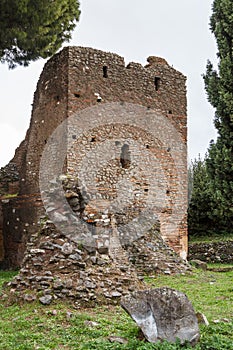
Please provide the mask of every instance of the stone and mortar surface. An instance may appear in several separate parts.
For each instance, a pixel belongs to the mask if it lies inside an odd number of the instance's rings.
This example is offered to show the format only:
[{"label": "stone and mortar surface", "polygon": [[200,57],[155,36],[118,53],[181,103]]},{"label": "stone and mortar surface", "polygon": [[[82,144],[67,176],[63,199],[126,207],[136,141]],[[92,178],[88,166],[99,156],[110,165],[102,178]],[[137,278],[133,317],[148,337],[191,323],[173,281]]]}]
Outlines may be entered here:
[{"label": "stone and mortar surface", "polygon": [[86,306],[90,307],[96,304],[109,303],[116,303],[122,295],[126,294],[131,290],[142,289],[142,283],[137,276],[135,269],[124,261],[122,266],[112,260],[107,253],[89,246],[82,246],[70,240],[65,236],[59,233],[52,223],[47,222],[39,234],[35,234],[27,245],[27,250],[24,258],[23,265],[18,276],[8,285],[11,287],[10,293],[27,302],[38,299],[43,303],[49,303],[53,300],[60,299],[72,300],[76,306]]},{"label": "stone and mortar surface", "polygon": [[223,263],[232,264],[233,262],[233,240],[229,240],[227,241],[210,242],[206,243],[190,243],[189,246],[189,250],[188,259],[189,261],[194,260],[199,260],[208,263]]},{"label": "stone and mortar surface", "polygon": [[[18,268],[22,262],[27,242],[39,229],[38,223],[45,214],[39,189],[39,175],[40,161],[45,146],[50,136],[57,127],[75,113],[88,107],[100,104],[116,102],[137,104],[145,107],[149,110],[158,110],[177,131],[182,142],[186,145],[187,132],[186,127],[186,96],[185,77],[173,68],[163,59],[156,57],[148,57],[148,63],[144,68],[141,64],[131,63],[125,66],[124,59],[118,55],[89,48],[73,47],[67,47],[50,59],[46,64],[38,82],[34,98],[31,122],[28,130],[25,139],[18,148],[13,159],[8,166],[1,170],[0,178],[1,180],[0,191],[2,198],[0,208],[0,258],[2,268]],[[135,137],[147,148],[156,149],[156,154],[159,162],[164,165],[166,176],[162,180],[166,196],[171,198],[170,203],[175,196],[177,177],[174,167],[174,160],[169,154],[173,142],[172,135],[168,134],[166,145],[154,144],[156,140],[147,140],[148,135],[140,131]],[[179,254],[187,252],[187,230],[185,217],[179,224],[173,225],[174,229],[166,230],[166,222],[170,220],[171,208],[168,207],[165,211],[158,213],[161,224],[161,232],[165,241]],[[119,151],[126,153],[124,163],[111,164],[99,174],[100,185],[109,169],[115,169],[111,175],[113,181],[110,192],[103,194],[103,198],[111,194],[114,198],[114,181],[119,176],[117,168],[121,167],[126,174],[130,165],[127,161],[127,150],[121,145]],[[178,169],[181,180],[181,189],[178,199],[181,203],[179,211],[184,213],[187,194],[187,171],[185,166]],[[74,173],[74,158],[80,156],[75,150],[67,154],[67,161],[64,165],[64,172]],[[105,137],[103,130],[97,129],[84,137],[88,142],[97,143]],[[147,191],[147,183],[141,178],[138,191]],[[184,147],[178,156],[186,165],[186,151]],[[13,198],[5,198],[9,194],[15,194]],[[133,210],[129,210],[130,216]],[[55,154],[54,158],[60,156]]]},{"label": "stone and mortar surface", "polygon": [[[152,274],[161,273],[171,274],[178,273],[184,273],[190,270],[189,265],[182,260],[172,249],[165,244],[161,237],[159,229],[159,222],[157,221],[152,229],[142,237],[129,245],[125,245],[120,240],[120,236],[111,218],[106,219],[106,215],[102,216],[99,215],[95,217],[91,216],[92,220],[102,224],[109,229],[109,245],[100,244],[99,236],[95,239],[95,244],[83,243],[78,234],[76,240],[70,238],[59,231],[50,220],[45,218],[38,233],[33,234],[28,242],[25,256],[19,274],[8,284],[9,290],[6,297],[12,296],[28,302],[38,299],[45,304],[61,298],[69,299],[77,306],[92,306],[102,303],[118,303],[121,297],[127,295],[133,291],[145,289],[142,276],[146,273]],[[71,177],[63,177],[64,195],[72,208],[73,215],[87,220],[85,206],[81,198],[77,180]],[[53,183],[51,207],[55,214],[59,214],[62,222],[69,231],[70,220],[61,208],[57,212],[54,208],[59,197],[54,196],[55,183]]]}]

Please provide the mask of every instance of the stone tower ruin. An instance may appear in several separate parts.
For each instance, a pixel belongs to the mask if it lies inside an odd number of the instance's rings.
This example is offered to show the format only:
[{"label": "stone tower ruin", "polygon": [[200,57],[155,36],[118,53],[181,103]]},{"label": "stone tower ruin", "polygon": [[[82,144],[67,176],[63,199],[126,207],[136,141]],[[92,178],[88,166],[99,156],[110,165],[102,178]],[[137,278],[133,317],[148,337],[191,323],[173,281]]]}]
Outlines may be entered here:
[{"label": "stone tower ruin", "polygon": [[[160,221],[162,237],[175,251],[185,258],[187,253],[187,235],[186,220],[187,190],[186,147],[187,136],[186,97],[186,78],[161,58],[151,57],[147,58],[148,63],[145,67],[137,63],[130,63],[126,66],[123,58],[115,54],[89,48],[77,47],[66,47],[47,62],[41,74],[34,97],[31,121],[25,139],[16,151],[14,158],[0,173],[0,259],[2,268],[15,268],[20,266],[25,252],[25,246],[30,236],[39,229],[40,221],[45,212],[41,197],[39,179],[41,161],[45,147],[56,128],[75,114],[93,108],[102,109],[103,113],[112,114],[112,105],[127,109],[131,106],[140,106],[135,113],[136,120],[138,109],[142,111],[140,117],[144,120],[150,115],[158,115],[157,124],[162,134],[165,129],[167,139],[152,139],[148,131],[137,127],[136,121],[134,127],[129,126],[123,119],[108,128],[96,125],[90,117],[90,130],[78,137],[71,129],[65,139],[67,150],[62,172],[74,176],[79,176],[77,164],[81,162],[82,152],[92,150],[107,139],[114,140],[114,151],[119,155],[99,171],[97,177],[99,197],[108,201],[115,198],[115,185],[119,178],[119,170],[129,178],[132,166],[142,156],[143,152],[152,152],[163,169],[163,176],[157,180],[167,204],[156,212]],[[146,179],[132,179],[132,196],[146,195],[151,191],[148,181],[148,175]],[[95,228],[98,220],[91,219],[95,214],[86,208],[86,218]],[[127,133],[127,138],[141,143],[139,149],[135,149],[135,143],[122,141]],[[69,147],[69,136],[72,140],[72,148]],[[174,204],[177,204],[176,213],[174,213]],[[108,176],[113,180],[111,187]],[[170,127],[165,128],[164,120]],[[123,220],[122,216],[115,221]],[[136,206],[140,202],[136,200]],[[173,218],[177,215],[177,220]]]}]

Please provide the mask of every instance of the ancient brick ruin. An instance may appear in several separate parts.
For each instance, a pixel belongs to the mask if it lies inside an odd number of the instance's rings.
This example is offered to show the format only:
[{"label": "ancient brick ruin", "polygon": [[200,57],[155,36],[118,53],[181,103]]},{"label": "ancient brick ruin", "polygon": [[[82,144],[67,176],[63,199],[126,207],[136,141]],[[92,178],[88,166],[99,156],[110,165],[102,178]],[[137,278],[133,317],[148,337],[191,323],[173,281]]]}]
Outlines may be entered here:
[{"label": "ancient brick ruin", "polygon": [[[146,154],[145,168],[149,166],[154,156],[164,175],[157,179],[159,191],[167,204],[155,211],[160,223],[162,237],[167,244],[183,257],[187,254],[186,204],[187,198],[186,141],[187,134],[186,123],[186,96],[185,77],[173,68],[163,59],[150,56],[145,67],[137,63],[131,63],[125,66],[124,59],[118,55],[88,48],[74,47],[67,47],[50,59],[46,64],[40,77],[35,94],[31,121],[25,139],[16,151],[14,158],[0,173],[0,259],[2,268],[17,268],[22,264],[27,242],[40,230],[45,212],[41,197],[39,173],[44,150],[56,128],[78,112],[84,111],[88,108],[102,108],[103,115],[112,115],[112,122],[116,117],[113,106],[128,109],[130,104],[138,107],[134,115],[143,121],[157,113],[157,128],[167,134],[161,139],[153,138],[147,129],[138,127],[136,120],[134,126],[130,125],[123,116],[117,123],[111,123],[107,126],[103,116],[103,126],[96,124],[90,120],[90,130],[80,135],[67,124],[67,134],[64,141],[67,149],[61,173],[79,177],[79,166],[85,153],[92,151],[108,138],[112,143],[112,148],[117,156],[102,167],[96,174],[98,197],[95,197],[90,188],[86,198],[79,197],[79,191],[71,196],[76,203],[73,207],[73,214],[90,224],[97,236],[103,227],[112,229],[111,212],[96,212],[91,204],[94,200],[113,201],[117,196],[117,182],[125,177],[132,183],[132,198],[137,198],[124,213],[114,213],[116,226],[132,220],[139,215],[144,204],[143,200],[152,192],[153,174],[145,171],[142,176],[135,169],[133,180],[131,175],[136,163]],[[106,255],[106,242],[97,243],[96,253]],[[56,155],[48,161],[48,169],[60,156],[58,147]],[[33,246],[34,251],[27,259],[33,263],[33,256],[42,253]],[[86,166],[91,168],[94,159],[88,158],[90,162]],[[62,208],[48,208],[56,213]],[[177,220],[174,214],[174,204],[176,208]],[[164,119],[171,129],[163,124]],[[76,247],[70,254],[74,256]],[[136,142],[140,144],[139,148],[135,146]],[[73,146],[69,145],[71,137]],[[83,189],[79,188],[83,197]],[[55,235],[55,239],[62,239]]]},{"label": "ancient brick ruin", "polygon": [[[184,261],[170,248],[164,242],[160,234],[160,227],[158,219],[149,231],[141,237],[128,244],[123,245],[119,239],[118,231],[116,226],[111,228],[105,226],[109,231],[109,246],[90,244],[90,240],[81,243],[68,235],[69,227],[69,214],[64,215],[59,212],[64,224],[68,223],[65,234],[57,230],[53,223],[47,220],[41,225],[41,229],[30,237],[19,274],[8,284],[9,290],[4,297],[8,300],[31,302],[37,300],[44,304],[48,304],[59,299],[65,299],[70,301],[77,307],[93,307],[97,304],[117,304],[121,297],[127,295],[133,291],[145,289],[146,285],[143,281],[144,274],[154,275],[161,273],[169,274],[184,273],[190,269],[188,264]],[[73,179],[68,176],[65,180],[64,187],[67,199],[72,208],[76,211],[77,207],[76,201],[78,197],[76,191],[77,187]],[[53,184],[57,189],[58,184]]]}]

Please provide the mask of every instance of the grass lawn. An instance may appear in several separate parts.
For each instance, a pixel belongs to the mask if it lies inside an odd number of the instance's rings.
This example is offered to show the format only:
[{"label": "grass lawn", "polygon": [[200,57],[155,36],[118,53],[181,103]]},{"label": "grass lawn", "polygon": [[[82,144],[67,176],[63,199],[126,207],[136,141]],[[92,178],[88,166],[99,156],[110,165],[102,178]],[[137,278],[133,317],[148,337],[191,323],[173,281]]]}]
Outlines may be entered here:
[{"label": "grass lawn", "polygon": [[[18,305],[8,305],[0,301],[0,350],[17,350],[78,349],[82,350],[103,349],[122,349],[141,350],[158,349],[162,350],[185,349],[190,349],[189,345],[184,345],[163,343],[151,344],[138,339],[138,328],[128,315],[119,307],[97,307],[93,309],[78,310],[73,308],[71,304],[60,302],[46,306],[37,303]],[[193,304],[196,311],[204,312],[210,322],[210,326],[201,326],[201,341],[194,349],[201,350],[233,350],[233,272],[219,272],[196,270],[191,274],[184,276],[158,276],[145,278],[149,288],[164,286],[175,288],[186,293]],[[11,272],[0,272],[0,290],[3,283],[10,280],[16,273]],[[119,336],[127,339],[128,343],[124,345],[116,342],[112,343],[107,339],[111,336]]]},{"label": "grass lawn", "polygon": [[231,233],[216,234],[211,233],[209,235],[205,233],[206,234],[202,236],[200,235],[190,235],[189,238],[189,242],[190,244],[195,243],[209,243],[213,242],[226,241],[233,240],[233,234]]}]

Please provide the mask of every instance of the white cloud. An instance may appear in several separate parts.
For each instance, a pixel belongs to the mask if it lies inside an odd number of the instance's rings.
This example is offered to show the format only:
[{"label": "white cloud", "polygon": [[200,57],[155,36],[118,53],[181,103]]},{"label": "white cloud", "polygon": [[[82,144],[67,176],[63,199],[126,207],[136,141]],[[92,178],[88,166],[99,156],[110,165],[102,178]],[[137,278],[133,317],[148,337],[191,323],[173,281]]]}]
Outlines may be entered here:
[{"label": "white cloud", "polygon": [[1,123],[0,136],[0,163],[2,166],[6,165],[9,161],[9,160],[13,158],[15,151],[15,150],[23,139],[24,138],[24,134],[22,130],[20,131],[19,131],[11,125],[5,123]]}]

